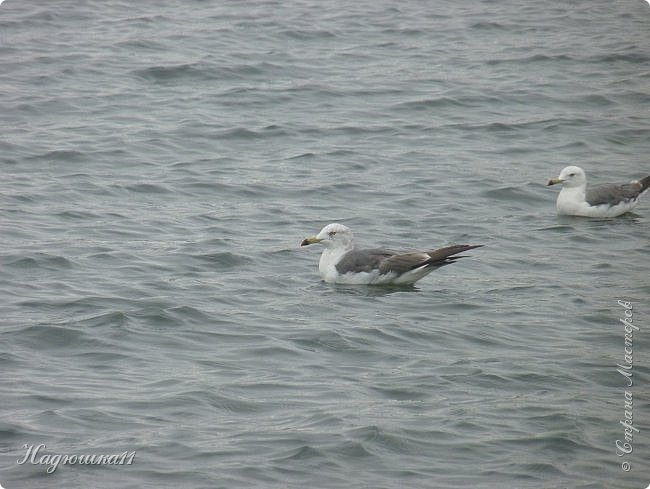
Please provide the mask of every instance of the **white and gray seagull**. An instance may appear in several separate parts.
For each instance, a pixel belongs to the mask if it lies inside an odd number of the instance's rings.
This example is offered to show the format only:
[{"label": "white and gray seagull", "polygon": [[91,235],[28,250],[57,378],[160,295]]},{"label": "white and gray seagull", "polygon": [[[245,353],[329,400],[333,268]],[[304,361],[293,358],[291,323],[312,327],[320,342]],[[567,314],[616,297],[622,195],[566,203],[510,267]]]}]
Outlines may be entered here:
[{"label": "white and gray seagull", "polygon": [[320,275],[325,282],[333,283],[378,285],[393,284],[413,284],[437,268],[450,264],[463,257],[457,254],[484,245],[454,245],[430,251],[402,253],[397,253],[384,249],[359,249],[354,246],[352,231],[347,227],[338,223],[333,223],[326,226],[317,235],[303,239],[301,246],[320,243],[325,246],[319,262]]},{"label": "white and gray seagull", "polygon": [[646,176],[639,181],[635,180],[625,184],[603,184],[587,188],[585,172],[578,166],[567,166],[561,171],[559,176],[550,180],[547,185],[562,184],[563,187],[558,196],[556,204],[558,214],[591,217],[609,218],[618,216],[630,211],[637,205],[639,197],[645,193],[650,186],[650,176]]}]

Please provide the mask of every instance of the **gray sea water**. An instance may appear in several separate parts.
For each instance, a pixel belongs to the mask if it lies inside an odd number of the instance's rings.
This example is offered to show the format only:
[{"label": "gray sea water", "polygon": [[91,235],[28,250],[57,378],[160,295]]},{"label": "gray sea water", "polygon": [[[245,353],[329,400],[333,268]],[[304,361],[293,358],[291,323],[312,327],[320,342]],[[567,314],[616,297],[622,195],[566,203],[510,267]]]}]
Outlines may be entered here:
[{"label": "gray sea water", "polygon": [[[30,1],[6,0],[0,9],[0,483],[5,489],[64,488],[646,488],[650,480],[650,197],[632,214],[609,220],[558,217],[554,209],[558,189],[544,185],[568,163],[584,167],[592,183],[626,181],[650,174],[650,7],[645,1],[356,1]],[[485,244],[454,265],[440,269],[410,288],[331,286],[319,280],[317,246],[300,248],[299,242],[333,220],[351,226],[361,245],[425,250],[453,243]],[[126,453],[133,463],[62,464],[48,475],[54,457]],[[625,311],[631,321],[629,378],[616,370],[625,365]],[[626,390],[632,427],[628,454],[617,449],[616,441],[625,442]]]}]

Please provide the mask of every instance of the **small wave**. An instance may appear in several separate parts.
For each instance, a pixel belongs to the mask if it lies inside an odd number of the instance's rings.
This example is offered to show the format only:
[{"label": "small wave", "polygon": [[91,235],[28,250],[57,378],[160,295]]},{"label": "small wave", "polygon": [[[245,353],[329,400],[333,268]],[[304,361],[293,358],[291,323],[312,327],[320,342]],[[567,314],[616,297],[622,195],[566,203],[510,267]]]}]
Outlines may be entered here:
[{"label": "small wave", "polygon": [[157,82],[162,82],[180,78],[196,76],[201,74],[193,64],[182,64],[180,65],[158,66],[154,66],[142,69],[135,70],[134,73],[138,77]]},{"label": "small wave", "polygon": [[214,133],[212,136],[217,139],[228,140],[253,140],[271,138],[275,138],[279,136],[287,136],[292,134],[281,126],[275,125],[270,125],[259,129],[251,129],[243,127],[238,127],[227,129]]},{"label": "small wave", "polygon": [[250,263],[252,259],[243,255],[241,255],[229,252],[219,252],[217,253],[211,253],[195,255],[191,256],[193,259],[203,263],[218,267],[222,269],[228,269],[245,264]]},{"label": "small wave", "polygon": [[292,39],[301,40],[315,40],[332,38],[336,37],[334,33],[328,30],[317,29],[313,30],[295,29],[291,29],[280,32],[280,34],[284,36]]},{"label": "small wave", "polygon": [[502,30],[507,28],[508,26],[497,22],[487,21],[480,21],[471,25],[470,28],[474,29],[483,30]]},{"label": "small wave", "polygon": [[203,390],[189,390],[191,391],[180,392],[166,398],[160,402],[166,406],[173,406],[184,407],[197,404],[202,405],[209,406],[218,410],[234,413],[257,413],[263,410],[263,403],[259,401],[246,399],[232,395],[227,395],[222,392],[220,393],[207,392]]},{"label": "small wave", "polygon": [[[132,39],[125,41],[119,42],[115,45],[126,50],[140,50],[163,51],[168,49],[168,47],[161,43],[151,39]],[[153,22],[153,20],[149,18],[140,18],[136,19],[128,19],[132,22]]]},{"label": "small wave", "polygon": [[537,231],[546,231],[560,233],[564,234],[569,233],[574,231],[574,227],[567,225],[555,225],[547,227],[534,229]]},{"label": "small wave", "polygon": [[424,110],[432,108],[457,107],[466,107],[477,106],[494,101],[487,98],[458,98],[442,96],[437,98],[431,98],[405,102],[393,106],[393,110],[407,111],[411,112],[413,111]]},{"label": "small wave", "polygon": [[291,156],[284,159],[287,160],[297,160],[312,159],[316,157],[316,154],[311,152],[307,152],[295,156]]},{"label": "small wave", "polygon": [[29,256],[25,256],[19,257],[15,256],[4,263],[5,266],[20,269],[35,269],[42,268],[50,270],[54,270],[67,269],[72,267],[73,263],[65,257],[46,253],[36,253]]},{"label": "small wave", "polygon": [[[201,61],[193,63],[186,63],[174,65],[159,65],[136,69],[131,72],[135,77],[158,83],[167,83],[179,80],[201,80],[205,81],[229,79],[242,79],[249,80],[257,76],[276,74],[285,71],[282,66],[266,62],[249,63],[227,65],[212,63],[208,61]],[[248,91],[248,88],[237,87],[229,91]]]},{"label": "small wave", "polygon": [[587,59],[588,62],[596,64],[607,63],[619,63],[624,62],[638,64],[643,64],[650,61],[650,57],[646,54],[639,52],[634,52],[634,48],[630,46],[630,49],[625,51],[614,53],[610,53],[603,55],[599,55],[593,56]]},{"label": "small wave", "polygon": [[55,214],[56,216],[66,220],[76,220],[95,219],[99,219],[100,217],[99,215],[88,211],[72,210],[68,210]]},{"label": "small wave", "polygon": [[86,160],[86,156],[85,153],[75,150],[55,150],[32,156],[27,159],[41,159],[59,161],[73,161],[77,162]]},{"label": "small wave", "polygon": [[506,201],[524,202],[527,203],[532,201],[543,202],[547,200],[537,196],[533,193],[528,191],[522,187],[508,186],[500,188],[488,190],[481,193],[482,196],[497,200]]},{"label": "small wave", "polygon": [[190,321],[196,323],[203,324],[212,320],[213,319],[210,315],[199,309],[189,306],[183,305],[181,306],[177,306],[167,309],[166,312],[181,322],[186,323],[184,322]]},{"label": "small wave", "polygon": [[129,320],[128,315],[121,311],[112,311],[100,314],[94,314],[86,318],[81,319],[74,321],[74,325],[92,328],[106,326],[124,326]]},{"label": "small wave", "polygon": [[512,64],[522,64],[545,63],[570,62],[576,62],[576,59],[571,56],[563,54],[559,55],[551,55],[535,54],[533,55],[516,58],[490,59],[485,62],[489,65]]},{"label": "small wave", "polygon": [[128,191],[139,193],[149,193],[147,194],[155,193],[160,194],[167,193],[171,193],[172,191],[163,185],[147,183],[139,183],[137,184],[129,185],[125,187]]},{"label": "small wave", "polygon": [[283,462],[295,460],[307,460],[315,458],[324,458],[325,455],[324,452],[311,446],[304,445],[290,451],[289,453],[276,458],[275,462]]},{"label": "small wave", "polygon": [[382,30],[381,32],[390,36],[399,35],[397,36],[411,37],[415,37],[420,36],[426,33],[426,30],[410,27],[402,27],[400,28],[387,28]]},{"label": "small wave", "polygon": [[42,324],[38,324],[23,328],[20,332],[20,343],[29,343],[31,347],[37,350],[43,349],[62,348],[78,351],[85,340],[89,340],[89,336],[81,330],[60,325]]}]

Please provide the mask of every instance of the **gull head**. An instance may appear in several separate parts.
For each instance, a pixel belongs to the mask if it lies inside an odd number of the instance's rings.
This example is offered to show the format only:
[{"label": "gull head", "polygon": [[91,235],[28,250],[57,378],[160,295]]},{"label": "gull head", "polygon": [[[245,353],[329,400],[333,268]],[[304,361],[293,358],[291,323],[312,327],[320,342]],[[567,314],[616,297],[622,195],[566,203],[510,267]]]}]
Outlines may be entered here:
[{"label": "gull head", "polygon": [[304,246],[317,243],[321,243],[328,247],[340,247],[347,248],[352,246],[353,234],[349,228],[339,223],[332,223],[324,227],[317,235],[306,238],[301,242],[301,246]]},{"label": "gull head", "polygon": [[586,184],[586,176],[584,171],[580,167],[574,166],[567,166],[560,172],[559,176],[550,180],[547,185],[553,185],[561,183],[566,187],[577,187],[582,186]]}]

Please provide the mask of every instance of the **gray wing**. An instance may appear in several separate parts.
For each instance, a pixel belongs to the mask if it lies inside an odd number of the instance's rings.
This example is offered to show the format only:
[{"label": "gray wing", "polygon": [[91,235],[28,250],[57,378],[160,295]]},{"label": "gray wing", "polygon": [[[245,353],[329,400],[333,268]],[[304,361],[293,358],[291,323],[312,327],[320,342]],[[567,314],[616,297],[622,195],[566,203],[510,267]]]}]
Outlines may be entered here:
[{"label": "gray wing", "polygon": [[377,270],[382,274],[393,272],[400,275],[416,268],[427,266],[437,268],[452,263],[462,256],[452,256],[467,250],[483,246],[481,245],[455,245],[427,252],[397,253],[383,249],[355,249],[347,253],[336,265],[337,271],[341,274],[349,273],[370,272]]},{"label": "gray wing", "polygon": [[587,188],[586,193],[586,202],[593,206],[605,204],[614,205],[624,201],[635,200],[645,188],[640,182],[632,182],[625,184],[605,184]]},{"label": "gray wing", "polygon": [[406,253],[394,255],[385,259],[380,263],[379,270],[381,274],[384,274],[392,272],[396,273],[400,275],[416,268],[429,264],[430,257],[427,253],[421,252],[416,252],[412,253]]},{"label": "gray wing", "polygon": [[462,256],[453,256],[462,252],[482,246],[483,245],[454,245],[427,252],[423,252],[396,254],[385,259],[380,264],[379,269],[382,274],[394,272],[400,275],[414,269],[425,266],[435,269],[454,262],[457,258],[462,258]]},{"label": "gray wing", "polygon": [[370,272],[379,268],[382,261],[389,257],[396,256],[393,252],[381,249],[353,249],[342,257],[342,258],[336,265],[337,271],[341,274],[349,273]]}]

